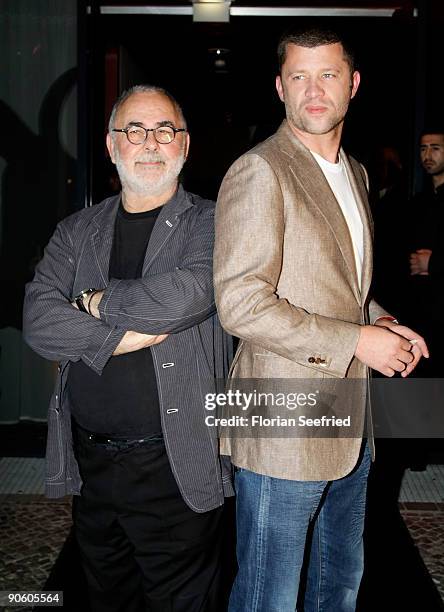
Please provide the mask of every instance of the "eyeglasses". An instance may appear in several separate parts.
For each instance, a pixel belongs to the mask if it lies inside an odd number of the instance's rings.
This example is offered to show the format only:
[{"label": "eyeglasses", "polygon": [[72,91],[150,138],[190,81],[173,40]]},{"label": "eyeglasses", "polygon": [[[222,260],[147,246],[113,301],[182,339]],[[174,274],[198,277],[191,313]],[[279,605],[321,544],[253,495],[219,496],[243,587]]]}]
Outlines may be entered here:
[{"label": "eyeglasses", "polygon": [[125,133],[129,142],[135,145],[139,145],[144,143],[147,140],[149,132],[153,132],[154,137],[157,142],[161,144],[168,144],[174,141],[175,137],[178,132],[186,132],[186,128],[177,128],[170,126],[162,126],[155,128],[145,128],[141,126],[130,126],[122,129],[112,129],[113,132],[121,132]]}]

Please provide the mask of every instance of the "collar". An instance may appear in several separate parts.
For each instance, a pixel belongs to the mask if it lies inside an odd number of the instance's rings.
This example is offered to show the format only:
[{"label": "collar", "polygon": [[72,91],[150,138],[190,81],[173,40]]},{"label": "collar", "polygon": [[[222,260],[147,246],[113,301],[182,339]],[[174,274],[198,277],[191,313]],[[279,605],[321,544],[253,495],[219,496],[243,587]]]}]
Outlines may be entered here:
[{"label": "collar", "polygon": [[[165,204],[160,207],[159,217],[174,218],[179,216],[194,205],[192,199],[188,193],[184,189],[180,183],[175,193]],[[110,223],[114,223],[121,200],[121,193],[111,197],[104,201],[104,206],[99,209],[93,220],[96,225],[103,228],[108,226]]]}]

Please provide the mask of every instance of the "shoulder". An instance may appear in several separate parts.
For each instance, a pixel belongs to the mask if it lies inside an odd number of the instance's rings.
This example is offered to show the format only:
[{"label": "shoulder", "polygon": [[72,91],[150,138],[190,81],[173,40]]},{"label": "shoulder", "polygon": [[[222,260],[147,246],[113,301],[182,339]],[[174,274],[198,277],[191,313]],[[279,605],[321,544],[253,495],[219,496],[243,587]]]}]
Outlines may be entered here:
[{"label": "shoulder", "polygon": [[215,207],[215,203],[213,200],[207,199],[203,197],[188,191],[184,191],[188,200],[196,211],[210,209]]},{"label": "shoulder", "polygon": [[216,203],[212,200],[205,198],[193,193],[184,190],[185,196],[187,200],[190,205],[187,210],[188,215],[192,217],[213,217]]},{"label": "shoulder", "polygon": [[238,159],[252,163],[273,165],[275,160],[280,164],[282,160],[282,156],[286,153],[282,149],[282,144],[281,139],[279,136],[279,131],[265,140],[259,143]]},{"label": "shoulder", "polygon": [[118,205],[120,194],[105,199],[99,203],[75,212],[64,219],[58,224],[59,228],[70,233],[75,232],[75,233],[85,231],[92,223],[100,221],[105,214],[109,213],[111,209]]},{"label": "shoulder", "polygon": [[292,132],[286,120],[284,120],[276,132],[240,157],[232,166],[232,168],[246,167],[251,166],[256,167],[262,172],[268,172],[275,173],[279,175],[287,170],[290,165],[296,166],[313,167],[316,163],[308,149],[302,143]]}]

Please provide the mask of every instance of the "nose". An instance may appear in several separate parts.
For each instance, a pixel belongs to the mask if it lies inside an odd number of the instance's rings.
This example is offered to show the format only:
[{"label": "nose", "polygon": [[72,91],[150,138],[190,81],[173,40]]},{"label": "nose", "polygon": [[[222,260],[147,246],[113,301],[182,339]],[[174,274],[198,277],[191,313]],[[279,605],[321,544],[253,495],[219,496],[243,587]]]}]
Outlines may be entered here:
[{"label": "nose", "polygon": [[424,162],[432,158],[431,151],[429,148],[426,148],[421,151],[421,157]]},{"label": "nose", "polygon": [[307,82],[307,86],[306,90],[305,95],[310,98],[315,98],[324,95],[324,90],[321,83],[318,79],[309,79]]},{"label": "nose", "polygon": [[147,133],[147,137],[146,140],[144,144],[144,148],[151,151],[158,150],[159,146],[159,144],[155,138],[154,136],[154,132],[150,131]]}]

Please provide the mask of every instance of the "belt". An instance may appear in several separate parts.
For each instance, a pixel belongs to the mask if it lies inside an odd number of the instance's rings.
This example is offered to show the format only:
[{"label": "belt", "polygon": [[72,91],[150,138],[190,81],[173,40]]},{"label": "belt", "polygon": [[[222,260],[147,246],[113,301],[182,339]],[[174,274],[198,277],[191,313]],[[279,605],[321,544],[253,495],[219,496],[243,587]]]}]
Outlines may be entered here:
[{"label": "belt", "polygon": [[161,431],[142,438],[132,438],[114,437],[103,434],[99,434],[91,432],[86,432],[88,438],[91,442],[105,447],[119,450],[123,450],[146,443],[151,443],[163,441],[163,435]]}]

